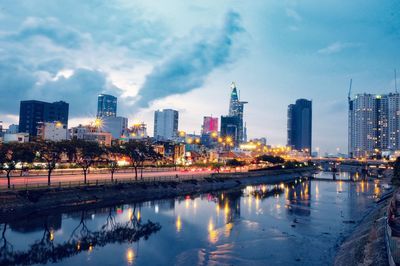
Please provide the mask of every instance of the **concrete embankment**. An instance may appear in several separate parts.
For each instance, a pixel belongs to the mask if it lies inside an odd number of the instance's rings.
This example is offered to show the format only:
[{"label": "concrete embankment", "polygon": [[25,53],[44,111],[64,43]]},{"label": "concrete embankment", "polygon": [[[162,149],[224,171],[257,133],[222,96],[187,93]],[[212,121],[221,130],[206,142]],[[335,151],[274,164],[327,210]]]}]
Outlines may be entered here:
[{"label": "concrete embankment", "polygon": [[336,256],[334,263],[335,266],[360,265],[389,265],[385,241],[385,223],[386,225],[385,217],[387,206],[389,200],[385,200],[374,207],[361,221],[354,231],[340,247]]},{"label": "concrete embankment", "polygon": [[[335,259],[334,264],[339,266],[344,265],[389,265],[385,239],[386,214],[388,205],[392,197],[388,197],[384,196],[385,200],[382,200],[370,209],[368,212],[356,227],[352,233],[340,247]],[[393,176],[393,170],[386,170],[383,174],[382,184],[390,184]]]},{"label": "concrete embankment", "polygon": [[297,178],[310,176],[317,171],[313,168],[303,168],[301,169],[289,169],[243,173],[221,174],[214,174],[208,178],[204,178],[197,180],[189,180],[178,182],[173,181],[163,182],[138,182],[70,188],[33,190],[29,191],[10,191],[0,193],[0,222],[6,222],[31,215],[44,215],[52,213],[110,206],[120,204],[167,198],[191,194],[205,193],[219,190],[223,190],[242,187],[247,185],[266,184],[270,184],[293,181]]}]

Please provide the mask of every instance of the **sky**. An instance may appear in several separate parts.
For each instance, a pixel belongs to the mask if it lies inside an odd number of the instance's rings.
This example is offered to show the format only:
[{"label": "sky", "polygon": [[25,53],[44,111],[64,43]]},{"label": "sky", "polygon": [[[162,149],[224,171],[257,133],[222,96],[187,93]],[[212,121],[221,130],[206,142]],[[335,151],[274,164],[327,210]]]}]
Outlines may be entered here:
[{"label": "sky", "polygon": [[247,101],[244,117],[249,138],[266,137],[270,145],[285,145],[287,137],[287,106],[299,98],[311,99],[313,103],[313,146],[323,152],[347,152],[347,97],[350,77],[353,79],[353,93],[386,93],[394,91],[394,69],[400,69],[400,0],[377,1],[365,0],[342,1],[328,0],[254,0],[250,1],[226,0],[165,0],[161,1],[133,0],[83,1],[79,0],[59,1],[38,0],[34,1],[2,0],[0,4],[0,119],[7,125],[18,122],[19,101],[31,99],[49,101],[64,100],[70,104],[70,126],[95,120],[98,93],[108,93],[118,97],[118,115],[129,117],[130,124],[142,121],[148,124],[148,132],[152,135],[154,109],[171,108],[180,111],[179,130],[199,133],[203,117],[207,115],[219,116],[228,114],[230,85],[233,80],[240,91],[241,99]]}]

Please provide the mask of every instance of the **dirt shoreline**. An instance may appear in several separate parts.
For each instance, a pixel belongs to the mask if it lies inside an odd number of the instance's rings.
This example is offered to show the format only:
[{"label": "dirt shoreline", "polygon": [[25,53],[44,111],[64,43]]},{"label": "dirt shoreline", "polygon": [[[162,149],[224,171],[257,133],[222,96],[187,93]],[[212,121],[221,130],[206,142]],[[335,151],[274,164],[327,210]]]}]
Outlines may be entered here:
[{"label": "dirt shoreline", "polygon": [[0,193],[0,223],[10,222],[21,218],[30,216],[51,214],[57,212],[62,212],[112,206],[112,205],[138,202],[182,196],[236,188],[248,185],[254,185],[263,183],[270,184],[293,181],[300,177],[308,177],[317,171],[315,168],[304,168],[302,169],[289,169],[248,173],[221,174],[217,174],[201,180],[190,180],[178,182],[173,181],[165,182],[146,182],[122,183],[107,185],[71,188],[34,190],[28,191],[10,191]]}]

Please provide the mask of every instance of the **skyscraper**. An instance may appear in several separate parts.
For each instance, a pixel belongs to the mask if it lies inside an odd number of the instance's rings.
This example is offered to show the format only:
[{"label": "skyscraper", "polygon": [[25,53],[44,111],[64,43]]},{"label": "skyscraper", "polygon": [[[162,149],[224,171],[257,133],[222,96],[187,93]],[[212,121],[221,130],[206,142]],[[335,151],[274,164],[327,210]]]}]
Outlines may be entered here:
[{"label": "skyscraper", "polygon": [[170,109],[165,109],[163,110],[159,110],[155,111],[154,122],[154,137],[158,140],[171,140],[177,137],[178,135],[178,123],[179,115],[178,111]]},{"label": "skyscraper", "polygon": [[367,157],[383,150],[398,150],[400,146],[400,93],[393,93],[382,95],[367,94],[357,94],[354,99],[349,99],[349,122],[348,143],[349,155],[352,157],[367,156]]},{"label": "skyscraper", "polygon": [[236,146],[240,141],[239,137],[240,123],[241,122],[239,116],[221,116],[221,129],[220,134],[222,138],[225,138],[230,137]]},{"label": "skyscraper", "polygon": [[97,117],[115,117],[117,113],[117,99],[115,96],[104,94],[100,94],[98,97],[98,106]]},{"label": "skyscraper", "polygon": [[32,136],[37,136],[37,127],[39,122],[60,122],[67,126],[68,124],[68,120],[69,104],[62,101],[51,103],[32,100],[27,101],[21,101],[20,106],[19,128],[19,132],[28,133]]},{"label": "skyscraper", "polygon": [[237,139],[238,142],[235,144],[238,144],[244,141],[244,126],[243,117],[244,105],[248,103],[244,101],[240,101],[238,93],[236,86],[234,82],[232,82],[231,87],[232,91],[231,92],[229,110],[229,116],[234,116],[238,117]]},{"label": "skyscraper", "polygon": [[304,99],[298,99],[295,104],[290,104],[288,107],[288,123],[287,127],[288,133],[288,146],[289,146],[296,150],[302,150],[309,153],[311,152],[312,138],[312,102],[308,100]]}]

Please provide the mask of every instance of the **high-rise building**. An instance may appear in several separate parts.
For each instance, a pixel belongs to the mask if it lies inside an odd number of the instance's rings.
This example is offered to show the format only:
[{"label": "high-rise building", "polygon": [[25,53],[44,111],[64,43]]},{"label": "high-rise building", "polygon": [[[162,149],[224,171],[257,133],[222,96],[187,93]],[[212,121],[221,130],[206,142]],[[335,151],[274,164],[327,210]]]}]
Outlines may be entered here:
[{"label": "high-rise building", "polygon": [[239,95],[236,86],[234,82],[232,82],[231,87],[232,91],[231,92],[229,110],[229,116],[237,116],[238,118],[237,139],[236,145],[244,141],[245,132],[244,131],[244,124],[243,117],[244,105],[248,103],[244,101],[240,101]]},{"label": "high-rise building", "polygon": [[179,115],[178,111],[170,109],[162,109],[164,110],[159,110],[155,111],[154,122],[154,137],[158,140],[171,140],[177,137],[178,135],[178,123]]},{"label": "high-rise building", "polygon": [[218,132],[218,118],[216,117],[209,116],[205,116],[203,120],[202,133],[203,134],[209,134],[213,132]]},{"label": "high-rise building", "polygon": [[394,151],[399,149],[400,145],[400,93],[394,93],[381,95],[365,94],[357,94],[354,99],[349,99],[349,112],[348,116],[349,122],[348,126],[349,130],[348,135],[348,152],[351,157],[370,156],[384,150],[389,150]]},{"label": "high-rise building", "polygon": [[221,116],[221,128],[220,133],[221,137],[225,139],[229,137],[234,143],[234,145],[236,145],[240,143],[239,135],[240,125],[240,121],[241,123],[239,116]]},{"label": "high-rise building", "polygon": [[19,132],[27,133],[31,136],[36,136],[37,132],[38,122],[60,122],[67,126],[68,122],[69,104],[62,101],[51,103],[33,100],[27,101],[21,101],[20,106],[19,128]]},{"label": "high-rise building", "polygon": [[104,94],[100,94],[98,97],[98,104],[97,117],[116,117],[117,111],[117,99],[115,96]]},{"label": "high-rise building", "polygon": [[288,107],[288,126],[287,124],[288,137],[287,144],[294,149],[299,151],[303,151],[309,153],[311,152],[312,138],[312,101],[304,99],[298,99],[295,104],[290,104]]},{"label": "high-rise building", "polygon": [[105,116],[101,118],[101,131],[106,132],[108,132],[112,134],[113,139],[118,139],[127,131],[128,127],[128,118],[122,117]]}]

